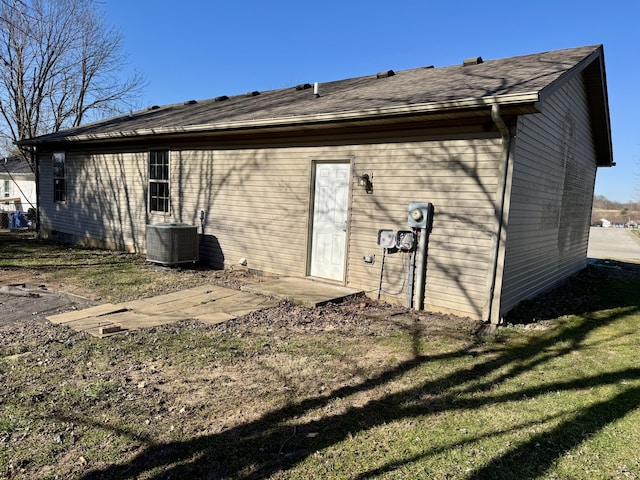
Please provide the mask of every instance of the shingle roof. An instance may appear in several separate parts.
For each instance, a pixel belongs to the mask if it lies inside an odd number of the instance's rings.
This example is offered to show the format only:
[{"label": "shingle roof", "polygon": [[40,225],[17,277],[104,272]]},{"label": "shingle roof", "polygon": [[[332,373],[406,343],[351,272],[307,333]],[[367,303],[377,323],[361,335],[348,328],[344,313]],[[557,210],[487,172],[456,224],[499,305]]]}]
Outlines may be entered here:
[{"label": "shingle roof", "polygon": [[18,157],[10,157],[6,158],[0,159],[0,173],[8,172],[14,175],[33,174],[31,169],[27,162],[22,159]]},{"label": "shingle roof", "polygon": [[594,92],[600,90],[605,93],[597,106],[605,118],[602,124],[609,128],[602,46],[596,45],[486,61],[475,65],[437,68],[426,67],[399,71],[385,78],[379,78],[375,75],[323,83],[319,87],[320,98],[314,98],[312,88],[298,89],[294,87],[194,102],[157,107],[20,142],[33,145],[65,141],[89,141],[98,139],[136,137],[147,135],[204,132],[232,129],[325,122],[454,110],[464,108],[475,108],[492,103],[507,105],[526,104],[535,106],[558,81],[574,72],[580,72],[599,59],[601,85],[594,86]]}]

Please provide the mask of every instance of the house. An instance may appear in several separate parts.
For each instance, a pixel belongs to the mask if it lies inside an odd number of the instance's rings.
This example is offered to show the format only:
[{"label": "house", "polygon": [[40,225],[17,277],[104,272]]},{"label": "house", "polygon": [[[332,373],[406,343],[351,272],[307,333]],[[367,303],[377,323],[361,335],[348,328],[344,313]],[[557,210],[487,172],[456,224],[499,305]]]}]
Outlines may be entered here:
[{"label": "house", "polygon": [[35,176],[28,163],[19,157],[16,156],[0,159],[0,211],[28,211],[29,208],[36,208],[37,204],[36,197],[36,187]]},{"label": "house", "polygon": [[433,215],[421,280],[414,303],[423,308],[499,323],[506,312],[523,300],[544,291],[585,266],[596,168],[613,166],[603,46],[588,46],[495,60],[473,57],[453,66],[392,71],[321,84],[308,83],[289,88],[161,106],[20,142],[23,147],[33,147],[40,172],[41,234],[47,237],[144,253],[148,225],[172,223],[198,226],[200,260],[216,268],[241,262],[253,270],[272,274],[315,278],[362,289],[385,300],[410,303],[413,293],[407,293],[410,267],[416,261],[411,252],[378,245],[379,230],[408,231],[408,209],[411,201],[432,205]]}]

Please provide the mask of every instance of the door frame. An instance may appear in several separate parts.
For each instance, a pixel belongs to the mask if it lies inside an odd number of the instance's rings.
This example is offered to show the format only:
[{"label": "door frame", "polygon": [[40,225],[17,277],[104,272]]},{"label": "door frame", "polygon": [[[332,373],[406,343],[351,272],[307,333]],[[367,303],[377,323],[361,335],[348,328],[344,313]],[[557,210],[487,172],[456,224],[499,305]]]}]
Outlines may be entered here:
[{"label": "door frame", "polygon": [[350,156],[331,156],[326,158],[318,157],[314,157],[309,160],[309,186],[308,190],[309,194],[308,209],[307,236],[307,243],[305,265],[305,276],[310,277],[313,240],[316,175],[317,166],[321,164],[349,164],[349,183],[347,197],[347,203],[345,241],[344,252],[343,277],[343,281],[320,277],[312,277],[315,278],[320,278],[328,283],[334,283],[343,285],[347,285],[348,273],[350,236],[351,224],[353,177],[354,158]]}]

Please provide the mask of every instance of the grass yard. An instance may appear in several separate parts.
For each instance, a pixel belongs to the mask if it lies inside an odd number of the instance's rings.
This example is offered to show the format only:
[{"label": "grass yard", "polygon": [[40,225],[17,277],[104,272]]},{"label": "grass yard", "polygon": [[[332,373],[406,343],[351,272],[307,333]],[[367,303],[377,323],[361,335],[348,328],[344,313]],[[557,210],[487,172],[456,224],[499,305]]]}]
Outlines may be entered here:
[{"label": "grass yard", "polygon": [[[98,340],[62,327],[35,322],[0,327],[0,477],[14,479],[68,478],[88,479],[374,479],[640,479],[640,271],[635,265],[611,264],[586,269],[560,289],[518,308],[494,337],[483,339],[474,336],[475,322],[448,316],[411,312],[362,299],[312,310],[284,303],[226,324],[211,327],[190,321]],[[140,258],[95,250],[82,250],[0,235],[0,278],[19,273],[79,291],[91,284],[100,297],[114,301],[109,284],[118,283],[117,300],[175,288],[181,282],[224,281],[220,275],[197,270],[176,272],[150,270]]]}]

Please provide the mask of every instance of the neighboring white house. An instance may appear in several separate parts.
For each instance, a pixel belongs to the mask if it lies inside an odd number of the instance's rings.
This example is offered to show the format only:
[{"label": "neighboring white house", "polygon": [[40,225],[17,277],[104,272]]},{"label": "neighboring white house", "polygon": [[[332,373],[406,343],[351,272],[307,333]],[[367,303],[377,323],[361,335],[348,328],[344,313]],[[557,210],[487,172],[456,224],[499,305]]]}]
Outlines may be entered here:
[{"label": "neighboring white house", "polygon": [[37,204],[35,176],[30,167],[25,161],[17,157],[6,158],[0,159],[0,211],[12,211],[17,210],[26,212],[30,208],[36,208]]}]

